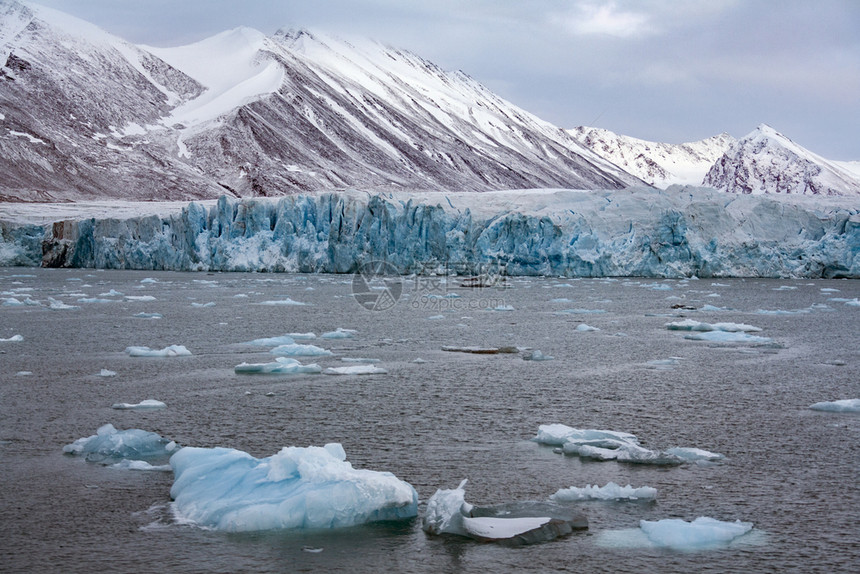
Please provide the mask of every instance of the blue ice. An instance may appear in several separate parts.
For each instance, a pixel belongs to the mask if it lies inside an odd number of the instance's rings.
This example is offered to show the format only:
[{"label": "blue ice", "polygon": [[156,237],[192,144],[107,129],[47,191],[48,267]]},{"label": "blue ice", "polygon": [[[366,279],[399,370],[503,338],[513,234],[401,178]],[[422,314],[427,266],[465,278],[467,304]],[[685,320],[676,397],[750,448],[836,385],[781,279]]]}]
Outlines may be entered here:
[{"label": "blue ice", "polygon": [[110,424],[105,424],[97,429],[96,435],[78,439],[72,443],[63,447],[63,451],[68,454],[83,456],[89,461],[110,464],[120,462],[124,460],[141,460],[149,462],[163,460],[177,451],[180,447],[173,441],[162,437],[156,433],[137,429],[132,429],[120,431]]}]

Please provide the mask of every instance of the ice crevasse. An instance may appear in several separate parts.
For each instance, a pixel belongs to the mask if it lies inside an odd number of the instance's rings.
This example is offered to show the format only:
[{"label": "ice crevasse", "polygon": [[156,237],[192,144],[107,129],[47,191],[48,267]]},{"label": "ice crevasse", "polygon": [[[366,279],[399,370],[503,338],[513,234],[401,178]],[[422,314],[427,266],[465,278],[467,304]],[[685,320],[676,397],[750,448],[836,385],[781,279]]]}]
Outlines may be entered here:
[{"label": "ice crevasse", "polygon": [[0,222],[0,265],[34,265],[72,267],[224,271],[353,272],[370,261],[386,261],[395,273],[455,271],[473,274],[494,266],[509,275],[686,277],[860,277],[860,215],[855,202],[724,194],[704,188],[674,188],[661,190],[643,188],[617,191],[529,190],[520,192],[375,194],[351,191],[252,199],[222,198],[213,203],[191,203],[170,214],[110,218],[106,215],[42,223]]}]

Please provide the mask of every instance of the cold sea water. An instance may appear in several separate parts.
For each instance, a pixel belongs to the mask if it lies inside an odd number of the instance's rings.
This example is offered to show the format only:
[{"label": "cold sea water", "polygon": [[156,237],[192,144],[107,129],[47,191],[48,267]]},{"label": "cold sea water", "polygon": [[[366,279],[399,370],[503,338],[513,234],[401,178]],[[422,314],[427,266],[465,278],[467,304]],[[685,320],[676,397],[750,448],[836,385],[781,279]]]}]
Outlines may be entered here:
[{"label": "cold sea water", "polygon": [[[812,403],[860,397],[860,282],[849,280],[697,280],[512,278],[478,288],[461,286],[463,278],[411,277],[357,283],[352,275],[225,274],[0,268],[0,340],[22,335],[22,341],[0,341],[0,572],[856,572],[860,567],[860,415],[809,410]],[[417,519],[320,532],[285,531],[232,534],[176,523],[170,509],[171,472],[118,470],[63,453],[62,447],[106,424],[156,432],[183,445],[233,447],[263,458],[285,447],[341,443],[353,467],[390,472],[416,487],[421,502]],[[509,547],[449,536],[430,537],[420,528],[425,501],[439,488],[454,488],[467,477],[466,501],[485,504],[546,499],[562,487],[608,484],[656,487],[656,501],[573,502],[588,518],[589,530],[535,546]],[[662,467],[567,457],[532,441],[541,423],[634,433],[646,448],[695,447],[724,454],[722,463]],[[339,328],[355,329],[354,338],[304,341],[333,350],[334,356],[299,359],[326,367],[351,365],[343,357],[376,359],[387,374],[363,376],[235,374],[236,364],[271,361],[266,349],[241,343],[296,331],[319,334]],[[702,517],[754,523],[754,530],[728,546],[694,552],[651,547],[625,538],[643,520]],[[684,320],[743,323],[759,327],[766,343],[722,343],[690,340],[665,323]],[[192,357],[132,358],[123,351],[129,346],[165,347],[184,344]],[[520,353],[478,354],[444,351],[442,346],[520,347]],[[163,400],[168,408],[148,411],[111,409],[114,402],[136,403],[146,399]],[[540,350],[554,360],[524,361],[525,348]]]}]

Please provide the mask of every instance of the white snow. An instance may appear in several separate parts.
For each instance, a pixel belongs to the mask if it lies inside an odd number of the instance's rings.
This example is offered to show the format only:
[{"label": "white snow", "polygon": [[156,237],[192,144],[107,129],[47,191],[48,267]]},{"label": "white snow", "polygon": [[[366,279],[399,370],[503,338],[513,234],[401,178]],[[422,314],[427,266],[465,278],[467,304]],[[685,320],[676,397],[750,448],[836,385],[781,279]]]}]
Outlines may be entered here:
[{"label": "white snow", "polygon": [[814,410],[834,412],[841,412],[860,413],[860,398],[854,399],[845,399],[833,401],[818,402],[810,406],[809,408]]},{"label": "white snow", "polygon": [[160,350],[155,350],[145,346],[131,346],[126,348],[125,352],[132,357],[166,357],[189,356],[192,354],[187,348],[181,345],[171,345]]},{"label": "white snow", "polygon": [[323,447],[285,447],[273,456],[257,459],[242,451],[226,448],[207,448],[185,447],[170,458],[174,474],[174,483],[171,489],[172,507],[178,521],[218,530],[235,532],[280,529],[322,529],[346,527],[374,521],[407,519],[417,515],[417,494],[414,488],[388,472],[353,469],[340,443],[331,443]]}]

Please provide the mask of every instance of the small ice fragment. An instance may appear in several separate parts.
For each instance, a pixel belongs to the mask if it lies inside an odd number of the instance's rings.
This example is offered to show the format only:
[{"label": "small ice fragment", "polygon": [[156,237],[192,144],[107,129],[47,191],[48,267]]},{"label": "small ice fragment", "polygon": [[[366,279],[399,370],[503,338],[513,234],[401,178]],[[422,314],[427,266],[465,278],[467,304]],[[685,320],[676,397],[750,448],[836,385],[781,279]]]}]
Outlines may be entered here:
[{"label": "small ice fragment", "polygon": [[579,324],[575,329],[576,331],[581,332],[593,332],[598,331],[601,329],[582,323],[584,324]]},{"label": "small ice fragment", "polygon": [[155,297],[150,295],[136,296],[132,296],[126,295],[125,298],[130,301],[143,302],[149,302],[157,300]]},{"label": "small ice fragment", "polygon": [[78,306],[69,305],[62,302],[53,298],[49,297],[48,300],[50,304],[49,308],[53,310],[64,310],[79,309]]},{"label": "small ice fragment", "polygon": [[640,528],[654,545],[681,550],[691,550],[720,547],[728,544],[736,538],[745,534],[753,529],[753,523],[740,521],[724,522],[708,517],[699,517],[690,523],[680,519],[667,519],[656,521],[640,520]]},{"label": "small ice fragment", "polygon": [[23,336],[19,334],[17,334],[7,338],[0,338],[0,342],[19,342],[24,340]]},{"label": "small ice fragment", "polygon": [[144,284],[149,283],[156,283],[160,282],[156,279],[154,278],[145,278],[141,280],[140,283]]},{"label": "small ice fragment", "polygon": [[667,453],[678,457],[687,462],[703,463],[710,462],[715,462],[723,460],[725,456],[719,453],[712,452],[702,449],[691,447],[674,447],[666,450]]},{"label": "small ice fragment", "polygon": [[149,313],[141,312],[136,314],[133,316],[139,318],[154,319],[160,319],[164,317],[159,313]]},{"label": "small ice fragment", "polygon": [[442,320],[446,317],[443,315],[436,315],[428,317],[427,316],[427,320]]},{"label": "small ice fragment", "polygon": [[29,376],[33,374],[31,371],[20,371],[16,373],[16,376]]},{"label": "small ice fragment", "polygon": [[554,357],[543,354],[540,350],[535,350],[523,354],[523,360],[532,361],[546,361],[553,360]]},{"label": "small ice fragment", "polygon": [[509,305],[499,305],[492,310],[497,311],[505,311],[505,312],[509,311],[513,311],[515,310],[513,306]]},{"label": "small ice fragment", "polygon": [[326,332],[321,335],[321,338],[329,339],[333,339],[352,338],[357,334],[357,330],[341,328],[338,328],[334,331]]},{"label": "small ice fragment", "polygon": [[106,369],[101,369],[99,373],[99,376],[104,377],[112,377],[117,375],[117,373],[113,371]]},{"label": "small ice fragment", "polygon": [[166,403],[152,399],[147,399],[135,404],[127,403],[116,403],[112,405],[112,409],[125,410],[149,410],[162,409],[167,407]]},{"label": "small ice fragment", "polygon": [[359,375],[382,374],[387,374],[388,370],[372,365],[354,365],[356,366],[342,367],[334,367],[328,368],[322,373],[332,375]]},{"label": "small ice fragment", "polygon": [[772,342],[772,339],[765,337],[750,335],[746,333],[742,332],[714,331],[705,332],[686,335],[683,337],[686,339],[702,341],[725,343],[754,343],[759,344]]},{"label": "small ice fragment", "polygon": [[256,339],[243,343],[247,345],[262,346],[269,346],[273,347],[281,345],[290,345],[295,342],[292,336],[288,335],[279,336]]},{"label": "small ice fragment", "polygon": [[380,362],[380,359],[375,358],[357,357],[342,357],[341,360],[343,362],[366,363],[376,363]]},{"label": "small ice fragment", "polygon": [[258,303],[258,305],[271,306],[303,306],[307,304],[305,303],[293,300],[291,298],[287,298],[282,300],[271,300],[265,301]]},{"label": "small ice fragment", "polygon": [[854,399],[842,399],[842,400],[819,402],[812,405],[809,408],[813,410],[833,412],[839,412],[860,413],[860,398]]},{"label": "small ice fragment", "polygon": [[590,500],[652,500],[656,498],[657,494],[657,490],[652,487],[646,486],[635,488],[630,485],[622,487],[614,482],[609,482],[603,487],[588,485],[583,488],[572,487],[558,490],[555,494],[551,495],[549,499],[564,502]]},{"label": "small ice fragment", "polygon": [[316,364],[303,365],[298,360],[286,357],[279,357],[273,362],[268,363],[250,364],[244,362],[234,367],[234,372],[238,374],[289,374],[312,373],[321,373],[321,367]]},{"label": "small ice fragment", "polygon": [[322,348],[314,345],[306,345],[294,343],[280,345],[270,350],[270,353],[275,355],[296,356],[326,356],[333,355],[331,351]]},{"label": "small ice fragment", "polygon": [[196,308],[206,308],[213,307],[217,304],[215,302],[211,302],[203,303],[192,302],[191,305]]},{"label": "small ice fragment", "polygon": [[135,346],[127,347],[125,351],[129,356],[136,357],[165,357],[188,356],[192,354],[187,348],[181,345],[171,345],[160,350],[154,350],[144,346]]}]

